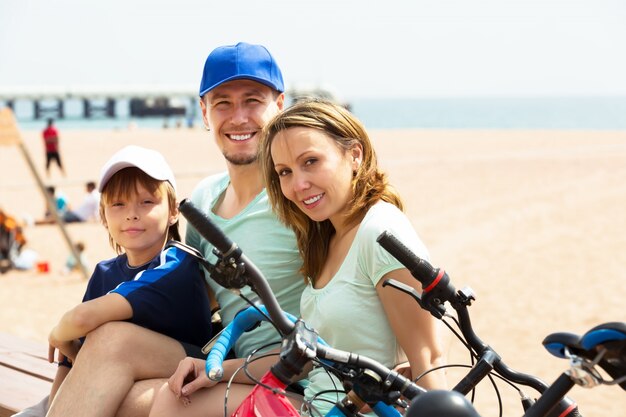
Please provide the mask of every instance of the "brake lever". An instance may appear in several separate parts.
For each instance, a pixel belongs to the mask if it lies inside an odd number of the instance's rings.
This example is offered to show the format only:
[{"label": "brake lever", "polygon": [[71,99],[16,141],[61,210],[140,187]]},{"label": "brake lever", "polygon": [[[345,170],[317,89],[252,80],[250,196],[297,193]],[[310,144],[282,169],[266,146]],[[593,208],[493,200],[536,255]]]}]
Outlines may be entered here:
[{"label": "brake lever", "polygon": [[410,286],[400,282],[393,279],[386,279],[383,283],[383,287],[390,286],[411,296],[419,305],[423,309],[429,311],[432,315],[438,319],[442,319],[446,313],[445,307],[443,303],[440,304],[424,303],[421,296],[414,288]]}]

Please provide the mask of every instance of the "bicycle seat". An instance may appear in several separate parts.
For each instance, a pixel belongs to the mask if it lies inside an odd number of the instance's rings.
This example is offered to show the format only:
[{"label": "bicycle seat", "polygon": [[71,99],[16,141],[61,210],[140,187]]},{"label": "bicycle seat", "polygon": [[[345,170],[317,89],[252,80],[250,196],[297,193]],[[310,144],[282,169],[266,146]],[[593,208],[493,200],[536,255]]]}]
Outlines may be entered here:
[{"label": "bicycle seat", "polygon": [[[580,345],[588,354],[587,358],[592,359],[602,350],[606,348],[606,352],[598,364],[604,370],[615,379],[626,376],[626,323],[622,322],[610,322],[596,326],[585,333],[580,339]],[[618,384],[626,391],[626,380]]]},{"label": "bicycle seat", "polygon": [[565,353],[565,347],[570,352],[574,353],[582,350],[580,343],[580,336],[572,333],[564,332],[556,332],[558,333],[553,333],[544,338],[542,343],[547,350],[556,357],[562,358],[566,358]]}]

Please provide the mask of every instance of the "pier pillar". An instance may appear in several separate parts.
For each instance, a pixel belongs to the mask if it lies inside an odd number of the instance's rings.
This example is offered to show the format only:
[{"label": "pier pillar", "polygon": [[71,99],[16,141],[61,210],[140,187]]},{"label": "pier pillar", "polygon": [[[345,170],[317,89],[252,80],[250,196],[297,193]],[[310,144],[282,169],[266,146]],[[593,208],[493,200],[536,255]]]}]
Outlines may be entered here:
[{"label": "pier pillar", "polygon": [[87,119],[91,117],[91,112],[90,103],[89,99],[84,98],[82,99],[83,105],[83,117]]},{"label": "pier pillar", "polygon": [[64,101],[61,99],[59,99],[57,103],[57,112],[58,118],[62,119],[65,118],[64,107]]},{"label": "pier pillar", "polygon": [[98,104],[94,102],[87,98],[83,98],[83,117],[88,119],[97,116],[102,116],[110,118],[115,118],[115,110],[116,100],[113,98],[106,98],[103,104]]},{"label": "pier pillar", "polygon": [[106,115],[110,118],[115,118],[115,106],[116,102],[115,99],[111,98],[107,98],[106,103]]},{"label": "pier pillar", "polygon": [[47,117],[59,118],[60,119],[64,118],[64,99],[57,99],[56,103],[49,105],[45,105],[38,100],[34,100],[33,104],[34,110],[34,117],[36,120]]}]

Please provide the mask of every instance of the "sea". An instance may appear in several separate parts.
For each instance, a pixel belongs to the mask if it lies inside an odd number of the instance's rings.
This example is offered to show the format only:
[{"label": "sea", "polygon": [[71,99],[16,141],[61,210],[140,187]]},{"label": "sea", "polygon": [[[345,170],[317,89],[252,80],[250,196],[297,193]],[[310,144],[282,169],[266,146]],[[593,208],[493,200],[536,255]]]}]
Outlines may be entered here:
[{"label": "sea", "polygon": [[[626,96],[609,97],[546,97],[532,98],[528,97],[494,98],[382,98],[378,99],[368,98],[348,100],[349,108],[364,124],[368,129],[552,129],[579,130],[626,130]],[[202,125],[199,110],[187,105],[188,117],[148,117],[142,118],[130,117],[124,102],[120,100],[116,104],[116,118],[82,119],[80,103],[67,103],[65,107],[66,118],[55,120],[59,129],[122,129],[130,127],[185,127]],[[45,120],[33,120],[31,104],[21,103],[20,107],[16,107],[15,112],[20,128],[27,130],[44,128]]]}]

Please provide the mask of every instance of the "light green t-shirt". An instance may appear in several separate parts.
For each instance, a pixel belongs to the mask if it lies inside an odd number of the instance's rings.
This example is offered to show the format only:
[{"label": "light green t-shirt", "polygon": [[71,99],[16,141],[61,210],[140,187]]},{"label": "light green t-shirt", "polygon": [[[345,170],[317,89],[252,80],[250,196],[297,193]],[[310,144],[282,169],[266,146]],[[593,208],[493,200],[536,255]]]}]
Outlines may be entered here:
[{"label": "light green t-shirt", "polygon": [[[300,297],[305,285],[302,275],[298,272],[302,264],[293,232],[279,222],[271,209],[265,189],[243,210],[232,218],[226,219],[216,215],[212,209],[229,184],[229,176],[225,173],[205,178],[193,191],[191,199],[192,203],[211,218],[224,233],[228,237],[240,247],[245,255],[259,268],[266,278],[282,309],[298,317]],[[254,350],[270,342],[280,342],[280,337],[270,323],[264,322],[261,326],[242,335],[235,347],[236,357],[245,357]],[[237,313],[248,306],[240,297],[216,283],[207,276],[207,281],[215,294],[221,309],[221,314],[224,325],[228,325]],[[188,225],[186,235],[186,243],[200,251],[212,264],[217,258],[212,252],[213,246],[199,235],[192,225]],[[240,291],[248,298],[259,298],[246,286]],[[276,344],[266,350],[280,346]]]},{"label": "light green t-shirt", "polygon": [[[360,225],[347,255],[336,274],[325,287],[316,290],[309,283],[303,293],[301,303],[301,314],[306,323],[313,327],[330,346],[369,357],[389,367],[393,367],[402,357],[402,352],[384,311],[375,287],[384,274],[405,267],[376,242],[377,237],[386,230],[395,236],[417,255],[424,259],[428,259],[427,249],[419,238],[406,215],[393,205],[385,202],[380,202],[371,207]],[[324,390],[342,389],[341,383],[335,378],[331,379],[322,368],[315,368],[309,375],[310,384],[305,391],[305,397],[310,400],[315,394]],[[314,401],[313,405],[325,414],[337,400],[343,398],[343,394],[326,394],[322,396],[332,402]]]}]

